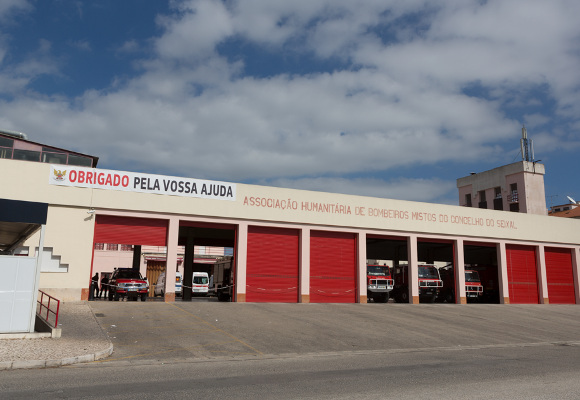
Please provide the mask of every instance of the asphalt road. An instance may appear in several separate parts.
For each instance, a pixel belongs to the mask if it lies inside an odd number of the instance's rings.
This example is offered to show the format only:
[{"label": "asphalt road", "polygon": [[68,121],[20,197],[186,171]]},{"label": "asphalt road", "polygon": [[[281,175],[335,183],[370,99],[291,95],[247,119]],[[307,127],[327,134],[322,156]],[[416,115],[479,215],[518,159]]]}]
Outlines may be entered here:
[{"label": "asphalt road", "polygon": [[319,304],[238,304],[196,301],[189,303],[139,303],[97,302],[90,304],[101,325],[108,333],[115,346],[114,354],[105,361],[53,369],[0,371],[0,399],[83,399],[100,398],[123,399],[231,398],[242,399],[449,399],[460,398],[483,399],[579,399],[580,389],[580,306],[420,305],[377,304],[359,305]]},{"label": "asphalt road", "polygon": [[580,392],[580,373],[579,369],[580,347],[543,345],[530,347],[493,348],[469,350],[442,350],[427,352],[379,353],[281,357],[235,361],[221,360],[176,362],[168,364],[134,364],[110,363],[106,365],[91,364],[53,369],[4,371],[0,376],[1,399],[179,399],[190,398],[213,399],[452,399],[460,398],[481,399],[577,399]]}]

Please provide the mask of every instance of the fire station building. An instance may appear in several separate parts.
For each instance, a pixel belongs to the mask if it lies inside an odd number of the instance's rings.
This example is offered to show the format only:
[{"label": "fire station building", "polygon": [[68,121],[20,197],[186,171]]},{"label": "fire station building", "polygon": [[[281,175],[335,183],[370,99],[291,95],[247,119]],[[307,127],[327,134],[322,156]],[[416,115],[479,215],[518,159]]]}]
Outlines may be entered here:
[{"label": "fire station building", "polygon": [[[387,261],[392,265],[408,265],[409,303],[419,303],[418,265],[425,263],[445,263],[453,267],[455,280],[454,303],[466,304],[465,269],[478,269],[490,301],[503,304],[526,303],[530,304],[579,303],[580,221],[526,213],[318,192],[101,169],[51,159],[31,160],[0,157],[3,180],[0,199],[48,204],[39,288],[62,300],[88,300],[91,276],[99,271],[94,261],[96,244],[109,243],[131,246],[139,258],[142,246],[156,246],[165,252],[166,274],[165,301],[175,301],[175,276],[178,263],[192,264],[194,246],[232,248],[233,272],[233,301],[313,303],[322,302],[367,303],[367,262]],[[24,242],[14,243],[4,251],[34,253],[38,237],[33,237]],[[523,170],[528,170],[527,161],[522,161]]]}]

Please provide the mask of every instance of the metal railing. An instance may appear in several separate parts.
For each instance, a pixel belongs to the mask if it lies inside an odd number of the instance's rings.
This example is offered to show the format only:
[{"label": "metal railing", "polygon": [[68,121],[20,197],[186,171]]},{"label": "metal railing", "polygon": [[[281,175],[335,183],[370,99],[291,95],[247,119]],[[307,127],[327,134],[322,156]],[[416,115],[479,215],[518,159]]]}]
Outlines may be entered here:
[{"label": "metal railing", "polygon": [[443,283],[442,280],[419,280],[419,286],[420,288],[427,287],[443,287]]},{"label": "metal railing", "polygon": [[483,286],[476,285],[472,285],[466,284],[465,289],[466,287],[466,293],[483,293]]},{"label": "metal railing", "polygon": [[[58,326],[58,321],[60,304],[60,300],[57,299],[40,290],[39,291],[39,300],[37,300],[37,315],[47,323],[56,329]],[[54,318],[54,325],[50,321],[52,315]],[[56,302],[56,311],[53,309]]]}]

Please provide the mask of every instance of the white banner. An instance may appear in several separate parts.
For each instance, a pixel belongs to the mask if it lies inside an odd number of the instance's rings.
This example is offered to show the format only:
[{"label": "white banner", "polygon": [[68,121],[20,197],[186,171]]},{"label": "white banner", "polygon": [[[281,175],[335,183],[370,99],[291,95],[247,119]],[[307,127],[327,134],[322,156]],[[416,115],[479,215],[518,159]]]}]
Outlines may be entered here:
[{"label": "white banner", "polygon": [[179,196],[236,201],[236,185],[231,183],[204,180],[138,173],[61,165],[51,165],[49,184],[65,186],[103,189]]}]

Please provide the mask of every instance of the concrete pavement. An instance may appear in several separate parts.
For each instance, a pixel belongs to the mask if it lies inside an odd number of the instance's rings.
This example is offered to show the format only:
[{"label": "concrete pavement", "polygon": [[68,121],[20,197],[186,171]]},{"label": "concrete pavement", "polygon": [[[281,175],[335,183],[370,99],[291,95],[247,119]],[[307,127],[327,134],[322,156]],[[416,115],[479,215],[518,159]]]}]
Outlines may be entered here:
[{"label": "concrete pavement", "polygon": [[290,304],[224,303],[195,299],[191,302],[159,303],[122,303],[118,306],[108,302],[91,303],[97,318],[113,342],[115,349],[113,355],[99,363],[155,364],[224,359],[257,359],[308,355],[343,354],[348,352],[367,353],[423,352],[444,349],[468,349],[535,346],[548,344],[563,345],[580,345],[580,307],[551,305],[463,305],[441,304],[418,305],[398,304]]},{"label": "concrete pavement", "polygon": [[468,349],[534,346],[549,344],[560,345],[580,345],[580,308],[576,305],[494,305],[472,304],[465,305],[435,304],[413,305],[401,304],[290,304],[221,303],[207,299],[195,299],[191,302],[165,303],[161,301],[141,302],[117,302],[99,301],[62,304],[61,316],[62,338],[55,339],[0,340],[0,369],[37,368],[66,365],[82,362],[148,364],[224,359],[290,357],[297,355],[322,355],[350,353],[392,353],[426,351],[441,349]]},{"label": "concrete pavement", "polygon": [[98,360],[109,356],[113,350],[113,345],[97,321],[88,302],[63,302],[60,309],[59,326],[62,330],[62,336],[58,338],[45,337],[48,335],[37,335],[39,338],[22,339],[0,338],[0,370],[54,367]]}]

